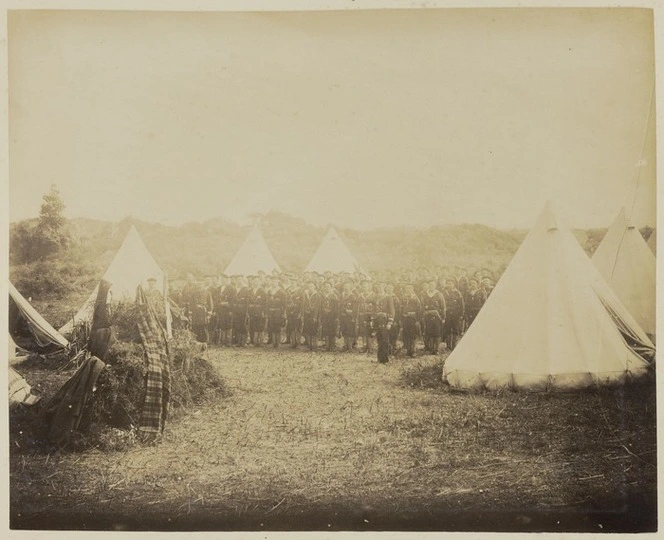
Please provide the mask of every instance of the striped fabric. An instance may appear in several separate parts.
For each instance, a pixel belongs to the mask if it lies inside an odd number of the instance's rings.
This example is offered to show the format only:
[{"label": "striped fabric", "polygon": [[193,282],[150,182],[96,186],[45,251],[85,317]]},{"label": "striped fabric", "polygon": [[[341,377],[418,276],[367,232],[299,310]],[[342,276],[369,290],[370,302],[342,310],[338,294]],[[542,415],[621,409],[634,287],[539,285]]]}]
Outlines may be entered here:
[{"label": "striped fabric", "polygon": [[139,430],[147,435],[156,435],[163,432],[168,414],[170,398],[170,367],[168,346],[165,332],[158,320],[153,309],[148,302],[143,289],[139,287],[137,297],[141,316],[138,325],[148,364],[146,378],[145,397],[139,423]]}]

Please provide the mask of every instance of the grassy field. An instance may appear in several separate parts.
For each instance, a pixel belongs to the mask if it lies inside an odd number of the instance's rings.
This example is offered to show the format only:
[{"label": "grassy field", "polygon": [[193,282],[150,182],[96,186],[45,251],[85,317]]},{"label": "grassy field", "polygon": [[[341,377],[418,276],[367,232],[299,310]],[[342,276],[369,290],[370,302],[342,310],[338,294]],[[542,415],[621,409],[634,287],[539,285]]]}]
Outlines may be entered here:
[{"label": "grassy field", "polygon": [[[135,446],[124,452],[47,453],[27,440],[28,419],[25,413],[11,421],[11,528],[201,530],[392,530],[601,531],[654,530],[656,526],[656,449],[654,384],[620,390],[561,394],[490,393],[475,395],[453,392],[439,382],[441,359],[425,355],[414,359],[396,358],[386,365],[377,364],[374,357],[358,354],[213,348],[206,352],[230,386],[233,396],[170,421],[162,441],[154,446]],[[20,371],[48,397],[68,376],[33,364]]]}]

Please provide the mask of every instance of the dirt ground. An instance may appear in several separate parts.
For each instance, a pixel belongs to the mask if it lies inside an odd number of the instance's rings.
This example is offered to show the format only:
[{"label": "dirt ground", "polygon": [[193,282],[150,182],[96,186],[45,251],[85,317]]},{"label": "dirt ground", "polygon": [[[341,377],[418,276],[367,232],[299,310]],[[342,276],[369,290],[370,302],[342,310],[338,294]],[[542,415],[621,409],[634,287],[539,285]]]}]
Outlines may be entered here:
[{"label": "dirt ground", "polygon": [[[438,382],[440,358],[421,356],[415,359],[396,358],[386,365],[377,364],[373,355],[300,351],[210,348],[206,353],[232,389],[232,396],[169,421],[162,441],[153,446],[137,445],[123,452],[46,453],[23,443],[20,430],[10,434],[11,528],[25,529],[206,530],[308,530],[643,531],[656,529],[656,451],[654,383],[624,389],[562,394],[489,393],[469,394],[454,392]],[[35,367],[19,371],[47,397],[70,375]]]}]

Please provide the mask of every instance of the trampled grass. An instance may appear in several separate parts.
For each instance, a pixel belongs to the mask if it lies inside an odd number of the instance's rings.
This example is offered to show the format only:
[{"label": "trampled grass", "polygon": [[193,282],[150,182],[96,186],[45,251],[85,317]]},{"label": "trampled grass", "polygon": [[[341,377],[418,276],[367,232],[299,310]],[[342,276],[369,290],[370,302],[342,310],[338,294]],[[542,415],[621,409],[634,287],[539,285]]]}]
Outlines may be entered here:
[{"label": "trampled grass", "polygon": [[[232,390],[232,396],[171,421],[161,442],[153,446],[137,446],[123,452],[43,453],[33,447],[21,447],[18,433],[12,433],[11,474],[11,526],[23,528],[217,529],[414,530],[650,530],[656,525],[656,469],[655,398],[653,385],[567,394],[488,393],[475,395],[451,391],[439,381],[440,357],[397,358],[383,366],[367,355],[249,348],[245,349],[209,349],[207,354]],[[43,371],[23,371],[29,382],[49,375]]]}]

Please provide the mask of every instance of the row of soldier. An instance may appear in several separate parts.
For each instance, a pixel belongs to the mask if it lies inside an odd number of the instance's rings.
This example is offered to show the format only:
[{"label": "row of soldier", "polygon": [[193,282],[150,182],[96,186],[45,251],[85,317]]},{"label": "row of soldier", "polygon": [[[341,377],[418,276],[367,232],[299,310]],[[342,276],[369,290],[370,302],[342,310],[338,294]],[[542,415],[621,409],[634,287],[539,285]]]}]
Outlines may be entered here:
[{"label": "row of soldier", "polygon": [[471,324],[492,290],[493,284],[491,277],[481,275],[453,277],[442,280],[433,275],[403,276],[410,279],[397,282],[376,281],[349,274],[275,274],[259,274],[246,277],[220,275],[202,282],[189,275],[180,293],[171,291],[170,297],[181,307],[182,317],[201,342],[228,346],[267,345],[277,348],[283,343],[295,348],[303,343],[311,350],[317,349],[321,340],[326,350],[335,350],[338,336],[343,338],[343,349],[372,352],[375,346],[379,361],[386,362],[390,353],[396,352],[400,340],[406,355],[414,356],[418,336],[423,338],[425,351],[436,355],[442,340],[448,349],[453,349],[466,328]]}]

